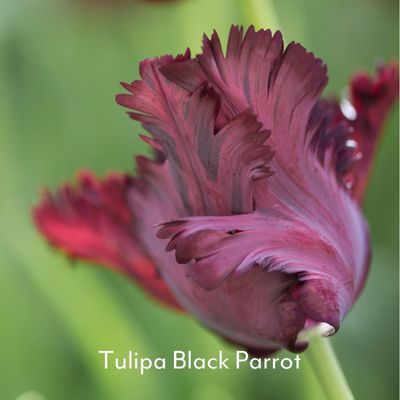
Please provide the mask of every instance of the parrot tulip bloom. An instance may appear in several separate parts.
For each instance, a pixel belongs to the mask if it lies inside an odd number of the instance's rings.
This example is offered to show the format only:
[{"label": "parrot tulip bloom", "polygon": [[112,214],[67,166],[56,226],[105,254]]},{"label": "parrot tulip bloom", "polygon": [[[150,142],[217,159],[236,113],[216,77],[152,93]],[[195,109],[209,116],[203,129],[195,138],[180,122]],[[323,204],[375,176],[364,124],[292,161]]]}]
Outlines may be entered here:
[{"label": "parrot tulip bloom", "polygon": [[368,227],[360,207],[370,173],[372,161],[385,119],[398,93],[398,66],[394,64],[379,67],[376,77],[360,74],[350,81],[350,99],[341,107],[337,101],[320,98],[327,81],[326,65],[296,42],[285,47],[279,32],[232,27],[225,55],[217,34],[204,38],[202,53],[192,59],[189,50],[184,55],[147,59],[140,64],[140,80],[122,85],[128,92],[117,96],[117,103],[130,109],[129,115],[151,134],[142,138],[154,148],[154,158],[137,157],[137,175],[113,174],[101,179],[88,172],[79,173],[77,186],[66,185],[54,194],[46,192],[33,214],[36,225],[49,242],[71,256],[109,266],[134,278],[158,300],[193,314],[205,325],[229,341],[260,355],[284,348],[297,352],[308,347],[299,334],[321,323],[335,332],[363,289],[370,261],[370,243]]}]

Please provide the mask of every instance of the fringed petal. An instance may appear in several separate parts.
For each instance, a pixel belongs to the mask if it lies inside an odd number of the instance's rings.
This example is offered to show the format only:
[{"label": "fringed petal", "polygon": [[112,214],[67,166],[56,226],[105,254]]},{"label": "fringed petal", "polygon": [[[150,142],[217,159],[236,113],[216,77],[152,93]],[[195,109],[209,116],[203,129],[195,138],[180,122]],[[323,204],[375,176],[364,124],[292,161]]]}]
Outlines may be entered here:
[{"label": "fringed petal", "polygon": [[221,126],[217,126],[220,101],[220,96],[206,84],[200,84],[191,93],[168,80],[162,71],[167,67],[187,65],[190,71],[190,60],[185,57],[177,59],[170,57],[164,57],[160,59],[148,60],[141,64],[141,80],[125,86],[132,94],[116,96],[118,103],[134,110],[130,115],[141,122],[145,128],[151,132],[157,148],[162,150],[166,157],[173,176],[177,190],[183,201],[188,214],[195,215],[215,215],[253,211],[252,194],[252,181],[270,176],[271,171],[268,165],[274,153],[265,143],[270,134],[256,119],[251,110],[245,109]]},{"label": "fringed petal", "polygon": [[85,171],[78,174],[76,187],[66,184],[54,194],[45,191],[40,203],[33,209],[33,218],[38,229],[48,240],[50,244],[66,253],[72,259],[76,258],[109,267],[125,274],[136,280],[145,289],[157,299],[175,308],[180,308],[155,267],[150,256],[142,247],[134,229],[133,221],[135,217],[128,205],[128,195],[134,184],[131,177],[121,174],[110,174],[100,181],[92,173]]},{"label": "fringed petal", "polygon": [[378,145],[383,132],[384,123],[394,103],[398,99],[399,83],[398,63],[393,63],[379,66],[374,76],[364,73],[356,74],[349,82],[349,99],[344,99],[340,105],[334,101],[330,102],[331,116],[331,125],[341,126],[343,132],[343,127],[347,130],[346,134],[335,140],[338,148],[336,152],[336,169],[339,179],[345,187],[359,203],[363,202]]}]

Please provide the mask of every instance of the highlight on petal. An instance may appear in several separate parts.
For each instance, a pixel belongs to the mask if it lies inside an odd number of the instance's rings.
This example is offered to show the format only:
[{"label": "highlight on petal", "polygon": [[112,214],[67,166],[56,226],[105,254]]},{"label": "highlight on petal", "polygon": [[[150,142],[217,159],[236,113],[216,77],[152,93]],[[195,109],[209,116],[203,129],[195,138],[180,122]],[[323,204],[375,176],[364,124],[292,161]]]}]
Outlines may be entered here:
[{"label": "highlight on petal", "polygon": [[369,75],[365,73],[360,73],[354,76],[350,81],[349,87],[350,95],[350,103],[354,110],[354,115],[346,115],[346,102],[342,108],[342,117],[348,124],[351,130],[350,143],[357,147],[358,161],[350,172],[345,177],[348,188],[354,197],[360,202],[363,200],[370,175],[375,155],[379,141],[383,132],[384,123],[395,102],[397,101],[399,89],[399,76],[398,63],[393,63],[386,65],[380,65],[377,70],[374,76]]},{"label": "highlight on petal", "polygon": [[364,73],[357,74],[349,82],[350,99],[343,99],[340,104],[337,100],[320,100],[315,106],[310,115],[308,130],[312,130],[312,125],[316,127],[311,143],[322,163],[326,162],[332,165],[339,183],[361,204],[365,194],[375,155],[383,129],[384,123],[394,103],[398,97],[399,84],[398,63],[393,63],[379,66],[374,77]]},{"label": "highlight on petal", "polygon": [[179,309],[179,307],[154,265],[151,258],[141,247],[133,226],[134,215],[129,208],[127,195],[133,186],[133,178],[122,174],[110,174],[100,181],[93,173],[87,171],[83,171],[78,174],[76,188],[67,183],[54,194],[48,191],[44,192],[40,203],[34,208],[32,212],[35,223],[40,232],[47,238],[50,244],[66,253],[72,259],[78,258],[94,263],[106,266],[126,274],[138,281],[140,285],[159,300]]}]

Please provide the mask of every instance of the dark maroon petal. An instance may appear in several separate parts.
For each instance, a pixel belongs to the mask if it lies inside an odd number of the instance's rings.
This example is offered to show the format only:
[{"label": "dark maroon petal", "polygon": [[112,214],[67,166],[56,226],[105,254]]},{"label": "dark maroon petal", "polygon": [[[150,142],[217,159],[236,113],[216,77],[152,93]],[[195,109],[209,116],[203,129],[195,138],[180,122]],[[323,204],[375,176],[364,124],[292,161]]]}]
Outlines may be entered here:
[{"label": "dark maroon petal", "polygon": [[97,179],[92,173],[84,171],[79,174],[76,188],[67,184],[54,194],[45,191],[41,201],[33,210],[33,217],[37,227],[53,246],[58,248],[73,258],[79,258],[94,263],[107,266],[120,272],[124,273],[138,281],[142,287],[159,300],[173,307],[180,308],[154,266],[152,259],[141,247],[133,228],[133,215],[128,204],[128,194],[133,186],[133,180],[129,176],[120,174],[110,174],[102,180]]},{"label": "dark maroon petal", "polygon": [[361,203],[365,193],[378,144],[383,131],[383,125],[394,103],[398,99],[399,83],[398,63],[391,63],[393,64],[383,65],[378,68],[375,76],[371,76],[365,73],[361,73],[354,76],[350,81],[350,100],[355,111],[353,118],[342,117],[349,125],[352,131],[350,139],[355,143],[359,155],[359,159],[355,166],[344,178],[353,196]]},{"label": "dark maroon petal", "polygon": [[333,332],[337,331],[340,326],[341,320],[344,316],[344,309],[349,305],[346,305],[344,299],[351,303],[352,299],[348,298],[353,288],[353,284],[352,280],[339,282],[334,285],[331,280],[315,278],[304,282],[300,282],[292,291],[292,295],[309,319],[315,322],[323,322],[331,326],[334,330]]},{"label": "dark maroon petal", "polygon": [[300,45],[292,42],[284,51],[282,36],[278,31],[274,36],[269,29],[256,31],[251,26],[244,35],[243,28],[234,27],[230,30],[226,55],[224,55],[218,35],[215,31],[209,40],[206,36],[203,41],[203,52],[197,57],[198,64],[192,59],[162,67],[163,74],[180,86],[192,92],[204,81],[211,85],[221,97],[221,107],[225,116],[229,119],[251,107],[264,128],[273,132],[269,142],[279,158],[293,156],[294,147],[302,146],[309,113],[327,81],[326,66]]},{"label": "dark maroon petal", "polygon": [[[293,351],[303,351],[308,343],[298,340],[298,335],[306,326],[312,326],[321,322],[328,324],[336,330],[354,302],[364,281],[365,271],[368,264],[368,241],[365,237],[366,231],[352,232],[362,236],[353,238],[356,244],[349,255],[350,248],[341,248],[338,240],[330,241],[327,237],[323,238],[304,224],[273,213],[257,212],[253,214],[221,217],[193,217],[164,223],[158,233],[158,237],[170,237],[169,250],[175,249],[177,263],[188,263],[185,267],[187,275],[210,293],[222,292],[235,281],[240,286],[242,281],[252,280],[254,285],[258,284],[260,279],[258,270],[262,270],[273,296],[275,315],[270,314],[269,333],[264,337]],[[252,311],[253,303],[248,309],[254,319],[262,323],[264,316]],[[255,298],[249,293],[249,297],[241,297],[244,304]],[[226,314],[225,320],[239,318],[235,315]],[[274,332],[280,331],[281,335],[278,340]],[[275,281],[273,277],[282,277],[283,281]]]},{"label": "dark maroon petal", "polygon": [[336,100],[320,100],[314,107],[310,115],[307,131],[312,132],[311,146],[316,152],[321,163],[329,165],[334,170],[339,183],[360,203],[363,201],[378,143],[383,131],[383,124],[393,104],[398,96],[398,67],[396,63],[380,66],[375,76],[370,76],[364,73],[356,75],[350,81],[350,100],[344,99],[341,104]]},{"label": "dark maroon petal", "polygon": [[279,272],[267,272],[259,265],[242,272],[239,276],[229,276],[216,290],[206,291],[194,283],[192,299],[197,299],[196,307],[193,311],[205,325],[215,330],[230,341],[238,343],[243,347],[253,349],[259,353],[263,352],[268,353],[278,350],[283,347],[296,352],[302,351],[306,348],[305,344],[297,339],[298,334],[304,327],[306,320],[306,316],[302,309],[290,296],[290,289],[295,283],[294,277],[288,274]]},{"label": "dark maroon petal", "polygon": [[[159,230],[159,236],[172,238],[169,247],[175,250],[178,263],[188,263],[191,259],[196,261],[188,265],[188,275],[206,289],[214,289],[235,271],[238,274],[258,264],[266,271],[278,271],[292,274],[302,284],[297,287],[297,293],[302,293],[309,287],[309,283],[320,281],[320,286],[329,288],[330,296],[336,298],[340,293],[341,303],[335,310],[335,317],[320,321],[314,312],[310,312],[309,318],[317,321],[331,323],[340,320],[350,308],[355,295],[354,290],[361,283],[366,260],[358,254],[352,254],[360,273],[355,273],[345,266],[350,260],[345,260],[346,254],[338,251],[338,243],[325,240],[304,224],[266,213],[257,212],[253,214],[222,217],[194,217],[165,223]],[[365,238],[359,237],[360,249],[365,254],[363,246]],[[305,299],[301,304],[308,304]],[[366,233],[361,231],[361,235]],[[304,310],[308,309],[305,305]]]},{"label": "dark maroon petal", "polygon": [[220,99],[215,90],[201,84],[191,93],[168,80],[161,71],[166,67],[172,65],[180,66],[188,62],[188,55],[177,59],[170,57],[145,61],[141,65],[141,80],[123,86],[130,91],[131,95],[122,94],[117,96],[118,103],[134,110],[130,113],[131,117],[140,121],[146,129],[152,133],[153,138],[147,142],[162,150],[167,159],[167,164],[171,169],[175,184],[189,215],[214,215],[253,211],[252,192],[252,185],[255,180],[272,175],[268,165],[273,155],[269,146],[264,144],[271,132],[265,131],[249,109],[245,109],[221,126],[217,127],[217,122]]}]

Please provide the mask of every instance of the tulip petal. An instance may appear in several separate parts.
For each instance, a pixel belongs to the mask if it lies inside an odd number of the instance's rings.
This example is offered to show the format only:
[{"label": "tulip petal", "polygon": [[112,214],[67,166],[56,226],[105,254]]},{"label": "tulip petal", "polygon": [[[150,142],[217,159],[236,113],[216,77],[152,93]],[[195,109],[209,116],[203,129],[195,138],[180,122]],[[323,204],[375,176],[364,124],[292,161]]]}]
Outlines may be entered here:
[{"label": "tulip petal", "polygon": [[308,116],[327,81],[326,67],[320,59],[316,58],[297,43],[291,42],[284,51],[281,33],[272,34],[270,30],[255,31],[253,26],[244,33],[243,28],[233,26],[229,34],[227,51],[225,56],[218,36],[215,31],[209,40],[205,35],[203,42],[203,51],[197,58],[197,66],[195,60],[187,60],[177,63],[171,63],[162,67],[163,75],[181,87],[192,92],[196,90],[201,82],[207,81],[221,97],[221,107],[230,119],[251,107],[264,128],[272,132],[270,144],[279,159],[292,164],[297,160],[292,155],[300,145],[303,149]]},{"label": "tulip petal", "polygon": [[67,183],[54,195],[46,190],[41,201],[33,210],[33,217],[37,227],[53,246],[60,249],[66,253],[73,259],[77,258],[109,267],[127,275],[137,280],[139,284],[157,299],[175,308],[180,308],[155,267],[150,256],[141,247],[134,232],[133,225],[134,216],[128,207],[128,194],[133,186],[133,179],[127,175],[117,174],[110,174],[102,180],[98,180],[92,173],[85,171],[78,175],[78,185],[76,189]]},{"label": "tulip petal", "polygon": [[[338,329],[340,322],[351,306],[359,288],[367,261],[358,254],[353,255],[361,272],[356,274],[349,267],[347,255],[336,242],[331,242],[303,223],[291,220],[281,215],[264,210],[251,214],[217,217],[191,217],[164,223],[159,230],[158,237],[171,239],[167,250],[175,250],[177,263],[187,263],[187,275],[207,290],[216,290],[227,278],[240,280],[243,273],[258,266],[268,273],[278,272],[290,275],[296,283],[293,289],[291,300],[296,302],[310,321],[327,323]],[[364,242],[365,238],[361,237],[359,242]]]},{"label": "tulip petal", "polygon": [[130,115],[141,122],[146,129],[152,133],[154,139],[165,154],[178,191],[184,203],[188,214],[195,215],[215,215],[232,213],[253,211],[252,187],[255,180],[268,177],[272,172],[268,165],[274,154],[265,143],[270,134],[257,120],[250,109],[244,109],[220,127],[217,123],[220,99],[215,90],[204,85],[200,85],[191,93],[168,80],[161,71],[166,65],[182,65],[185,61],[164,57],[160,59],[147,60],[141,64],[141,72],[142,80],[123,85],[133,94],[128,95],[124,94],[117,96],[118,103],[134,110]]},{"label": "tulip petal", "polygon": [[337,162],[336,167],[339,177],[345,187],[359,203],[363,202],[375,155],[383,129],[384,123],[394,103],[398,99],[399,83],[399,77],[398,64],[394,62],[387,65],[380,65],[374,75],[363,73],[356,74],[350,81],[349,86],[350,98],[343,101],[341,105],[334,100],[327,106],[332,110],[331,125],[347,127],[347,135],[335,141],[340,144],[337,153]]}]

